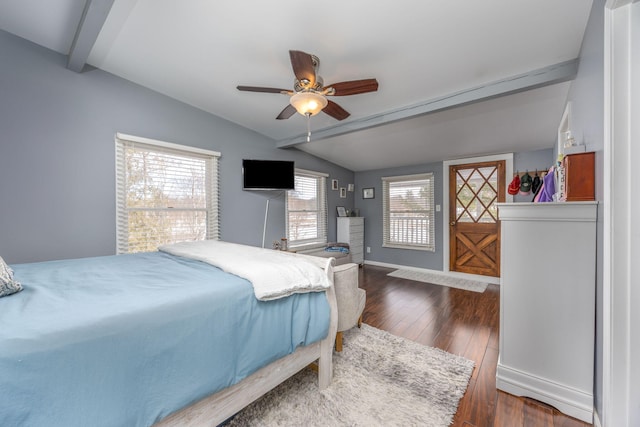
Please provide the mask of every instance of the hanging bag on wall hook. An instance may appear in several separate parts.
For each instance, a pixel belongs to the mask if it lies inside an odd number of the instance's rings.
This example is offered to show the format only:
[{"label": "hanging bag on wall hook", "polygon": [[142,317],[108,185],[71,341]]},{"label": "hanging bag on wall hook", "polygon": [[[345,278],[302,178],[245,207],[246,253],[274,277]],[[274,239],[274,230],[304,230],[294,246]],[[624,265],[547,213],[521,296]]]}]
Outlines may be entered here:
[{"label": "hanging bag on wall hook", "polygon": [[522,195],[527,195],[531,194],[532,182],[533,180],[527,170],[520,180],[520,185],[519,194]]},{"label": "hanging bag on wall hook", "polygon": [[531,191],[534,195],[537,193],[539,186],[540,188],[541,181],[540,177],[538,173],[538,170],[536,169],[535,175],[532,181],[531,186]]},{"label": "hanging bag on wall hook", "polygon": [[520,188],[520,182],[519,171],[518,173],[517,171],[508,187],[508,192],[510,195],[514,195],[518,193]]}]

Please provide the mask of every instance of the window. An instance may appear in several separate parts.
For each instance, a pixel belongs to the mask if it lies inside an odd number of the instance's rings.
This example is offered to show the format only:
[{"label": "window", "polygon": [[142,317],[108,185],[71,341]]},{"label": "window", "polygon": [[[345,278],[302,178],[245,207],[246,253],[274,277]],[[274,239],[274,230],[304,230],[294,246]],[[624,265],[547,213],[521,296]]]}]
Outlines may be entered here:
[{"label": "window", "polygon": [[383,191],[383,246],[387,247],[422,250],[435,251],[434,186],[433,172],[415,175],[391,177],[382,177]]},{"label": "window", "polygon": [[288,241],[290,247],[309,245],[318,245],[327,243],[327,215],[326,192],[326,179],[327,175],[315,172],[296,169],[295,174],[295,189],[287,191],[286,206],[286,228]]},{"label": "window", "polygon": [[117,253],[153,251],[163,244],[192,240],[219,239],[218,214],[218,163],[219,153],[210,151],[120,134],[116,134]]}]

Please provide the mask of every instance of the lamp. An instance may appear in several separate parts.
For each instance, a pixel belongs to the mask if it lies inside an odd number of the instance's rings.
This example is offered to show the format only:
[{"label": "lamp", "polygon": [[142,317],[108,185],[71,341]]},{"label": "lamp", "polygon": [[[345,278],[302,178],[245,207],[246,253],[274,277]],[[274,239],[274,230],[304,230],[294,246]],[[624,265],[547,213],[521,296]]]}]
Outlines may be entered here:
[{"label": "lamp", "polygon": [[301,115],[307,116],[314,116],[327,106],[328,102],[326,98],[322,95],[314,92],[298,92],[291,96],[290,103]]}]

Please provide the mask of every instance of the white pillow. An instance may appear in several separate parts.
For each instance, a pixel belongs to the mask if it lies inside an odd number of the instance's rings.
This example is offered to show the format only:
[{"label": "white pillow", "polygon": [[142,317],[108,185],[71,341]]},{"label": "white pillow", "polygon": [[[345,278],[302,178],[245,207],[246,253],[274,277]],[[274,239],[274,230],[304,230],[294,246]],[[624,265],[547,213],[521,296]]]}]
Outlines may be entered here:
[{"label": "white pillow", "polygon": [[6,264],[4,260],[0,256],[0,297],[7,296],[20,291],[23,289],[22,285],[18,282],[13,279],[13,272],[11,268]]}]

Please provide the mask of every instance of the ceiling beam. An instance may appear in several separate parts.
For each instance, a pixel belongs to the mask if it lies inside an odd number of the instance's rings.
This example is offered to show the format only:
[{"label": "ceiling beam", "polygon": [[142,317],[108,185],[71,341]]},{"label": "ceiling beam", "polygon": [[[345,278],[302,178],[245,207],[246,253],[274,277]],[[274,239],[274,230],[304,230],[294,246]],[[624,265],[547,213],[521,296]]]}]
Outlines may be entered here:
[{"label": "ceiling beam", "polygon": [[[552,65],[525,73],[496,81],[480,86],[393,110],[343,123],[330,127],[315,131],[313,135],[314,140],[321,140],[389,123],[474,103],[571,80],[575,78],[578,67],[578,58],[568,61]],[[295,137],[277,142],[277,148],[286,148],[307,142],[307,134],[302,134]]]},{"label": "ceiling beam", "polygon": [[89,55],[105,22],[113,4],[114,0],[87,0],[85,6],[80,22],[76,31],[74,39],[68,57],[67,68],[79,73],[83,70]]}]

